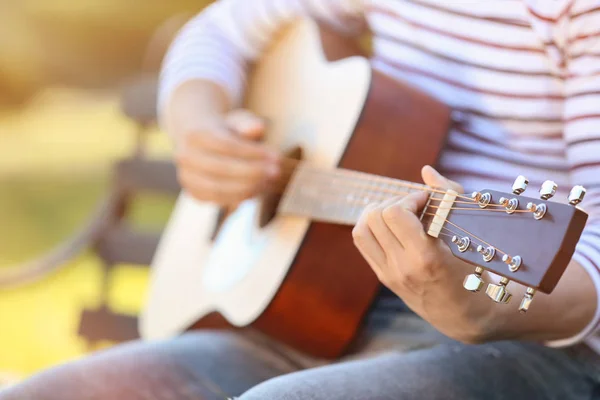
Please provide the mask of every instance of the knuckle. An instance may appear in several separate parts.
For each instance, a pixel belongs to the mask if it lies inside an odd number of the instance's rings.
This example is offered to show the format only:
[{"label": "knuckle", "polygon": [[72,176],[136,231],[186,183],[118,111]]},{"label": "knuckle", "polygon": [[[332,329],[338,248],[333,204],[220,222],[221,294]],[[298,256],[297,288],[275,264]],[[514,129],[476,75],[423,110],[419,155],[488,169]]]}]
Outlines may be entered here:
[{"label": "knuckle", "polygon": [[377,276],[379,281],[387,288],[390,289],[396,285],[384,274],[378,274],[376,273]]},{"label": "knuckle", "polygon": [[238,194],[238,195],[242,201],[243,200],[253,197],[257,192],[257,188],[254,186],[249,186],[241,189]]},{"label": "knuckle", "polygon": [[357,224],[352,230],[352,235],[354,242],[355,246],[360,240],[360,230]]},{"label": "knuckle", "polygon": [[188,161],[189,161],[189,157],[186,151],[179,151],[181,152],[176,152],[173,156],[173,157],[175,164],[180,165],[187,165]]},{"label": "knuckle", "polygon": [[184,144],[191,148],[205,148],[206,144],[210,139],[212,135],[210,130],[202,130],[186,134],[184,137]]},{"label": "knuckle", "polygon": [[201,201],[210,201],[215,199],[212,193],[209,192],[198,187],[189,187],[191,188],[186,188],[187,192],[194,198]]},{"label": "knuckle", "polygon": [[434,268],[437,261],[437,255],[433,253],[435,252],[429,251],[419,251],[416,256],[417,258],[417,262],[421,268],[433,269]]},{"label": "knuckle", "polygon": [[399,215],[399,206],[397,205],[393,205],[386,207],[382,212],[382,217],[385,222],[394,222],[398,220]]},{"label": "knuckle", "polygon": [[177,179],[181,186],[185,188],[188,188],[190,180],[188,173],[183,170],[184,169],[179,168],[178,170],[177,168]]},{"label": "knuckle", "polygon": [[197,134],[189,132],[185,132],[187,133],[182,133],[181,138],[181,144],[183,144],[184,148],[195,147],[197,142],[198,142]]},{"label": "knuckle", "polygon": [[356,244],[362,243],[363,239],[366,237],[367,227],[362,223],[358,223],[352,230],[352,236]]},{"label": "knuckle", "polygon": [[405,287],[409,288],[415,292],[420,292],[417,289],[420,284],[421,280],[418,273],[412,270],[406,270],[396,278],[396,284]]},{"label": "knuckle", "polygon": [[379,220],[381,213],[381,209],[378,207],[374,207],[366,212],[366,219],[369,224],[373,224],[377,222]]},{"label": "knuckle", "polygon": [[196,170],[201,165],[202,161],[199,157],[194,157],[190,154],[186,152],[183,152],[176,156],[175,161],[176,165],[178,165],[180,169],[189,170]]},{"label": "knuckle", "polygon": [[267,167],[260,165],[251,165],[247,167],[249,168],[245,168],[246,173],[248,177],[248,178],[252,180],[254,184],[258,184],[258,182],[267,176]]}]

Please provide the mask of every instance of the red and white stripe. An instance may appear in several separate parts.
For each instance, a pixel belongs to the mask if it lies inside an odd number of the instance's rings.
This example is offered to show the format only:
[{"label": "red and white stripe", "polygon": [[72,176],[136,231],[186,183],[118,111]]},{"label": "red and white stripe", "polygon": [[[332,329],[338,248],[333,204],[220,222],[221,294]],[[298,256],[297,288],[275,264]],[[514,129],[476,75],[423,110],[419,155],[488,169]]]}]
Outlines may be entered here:
[{"label": "red and white stripe", "polygon": [[[180,33],[167,56],[162,73],[159,113],[177,85],[191,79],[209,79],[223,86],[235,104],[239,104],[244,92],[247,67],[260,56],[280,28],[299,16],[314,17],[346,32],[359,32],[365,21],[374,35],[373,67],[395,78],[406,81],[442,100],[462,114],[462,122],[451,131],[439,164],[441,171],[471,189],[484,188],[507,189],[516,175],[527,175],[533,186],[551,178],[560,185],[558,197],[564,199],[571,185],[580,184],[589,188],[584,206],[591,216],[574,258],[590,273],[600,293],[600,0],[490,0],[468,1],[424,0],[220,0],[192,20]],[[600,305],[594,320],[578,337],[557,344],[566,345],[585,338],[600,351],[600,312]]]}]

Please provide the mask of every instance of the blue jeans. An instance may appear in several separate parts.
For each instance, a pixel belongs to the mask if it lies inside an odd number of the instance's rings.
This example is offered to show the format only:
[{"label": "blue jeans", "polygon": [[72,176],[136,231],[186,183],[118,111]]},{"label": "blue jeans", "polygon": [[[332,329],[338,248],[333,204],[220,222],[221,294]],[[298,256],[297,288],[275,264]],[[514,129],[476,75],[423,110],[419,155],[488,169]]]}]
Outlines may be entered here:
[{"label": "blue jeans", "polygon": [[392,318],[384,312],[372,314],[361,337],[347,357],[332,364],[299,354],[254,332],[194,332],[166,342],[127,344],[45,372],[0,393],[0,400],[219,400],[237,396],[242,400],[465,400],[476,399],[495,400],[508,399],[581,400],[600,399],[600,358],[584,345],[563,349],[551,349],[535,343],[501,342],[479,345],[465,345],[445,339],[422,320],[412,313],[401,313]]}]

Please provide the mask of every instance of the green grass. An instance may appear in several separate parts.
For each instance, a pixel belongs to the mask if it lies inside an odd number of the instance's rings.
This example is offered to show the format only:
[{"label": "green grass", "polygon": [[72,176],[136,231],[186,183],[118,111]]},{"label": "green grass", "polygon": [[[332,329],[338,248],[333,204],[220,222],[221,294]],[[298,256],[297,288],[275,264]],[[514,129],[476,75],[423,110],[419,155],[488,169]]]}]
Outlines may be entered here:
[{"label": "green grass", "polygon": [[[0,236],[0,267],[17,264],[42,254],[73,235],[86,224],[109,190],[109,177],[104,175],[92,174],[88,176],[65,177],[23,177],[0,180],[0,221],[2,221],[2,232]],[[140,229],[149,230],[158,230],[164,226],[173,204],[173,199],[168,196],[158,196],[142,195],[133,201],[129,218],[132,224]]]},{"label": "green grass", "polygon": [[0,221],[2,221],[2,233],[0,237],[0,267],[26,261],[52,248],[72,235],[86,222],[96,205],[106,192],[107,188],[106,178],[98,176],[80,176],[76,178],[58,177],[51,179],[32,176],[0,180]]},{"label": "green grass", "polygon": [[[131,153],[135,130],[131,123],[120,115],[116,97],[100,97],[76,91],[58,89],[47,93],[24,109],[0,115],[0,268],[8,268],[36,258],[69,238],[86,224],[110,189],[112,164]],[[82,338],[77,335],[80,314],[84,308],[95,308],[99,305],[103,274],[100,262],[89,249],[66,264],[58,271],[35,283],[9,290],[0,290],[0,375],[5,371],[26,375],[55,364],[84,355],[88,349]],[[148,270],[120,264],[111,276],[108,304],[116,312],[135,314],[143,307],[148,280]],[[169,197],[143,195],[133,201],[129,220],[140,229],[157,230],[163,226],[175,200]],[[166,135],[156,134],[150,137],[150,153],[155,157],[168,157],[170,146]]]}]

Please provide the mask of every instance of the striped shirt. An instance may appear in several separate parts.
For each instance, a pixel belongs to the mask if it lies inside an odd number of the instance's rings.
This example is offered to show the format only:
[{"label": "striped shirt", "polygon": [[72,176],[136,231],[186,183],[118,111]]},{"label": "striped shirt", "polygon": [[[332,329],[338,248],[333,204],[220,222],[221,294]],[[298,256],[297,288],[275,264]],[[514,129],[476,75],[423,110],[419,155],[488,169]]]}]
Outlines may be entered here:
[{"label": "striped shirt", "polygon": [[[184,81],[192,79],[210,79],[226,89],[234,103],[240,103],[244,90],[248,65],[259,57],[279,29],[288,22],[301,16],[313,17],[341,30],[358,33],[367,25],[373,33],[373,68],[393,77],[410,83],[448,104],[461,115],[461,123],[453,128],[438,165],[441,172],[469,188],[488,188],[506,190],[517,175],[524,174],[536,188],[546,179],[552,179],[560,185],[555,199],[565,199],[571,186],[581,184],[588,189],[584,206],[590,218],[573,258],[587,270],[599,290],[600,283],[600,0],[234,0],[221,0],[194,18],[179,34],[167,56],[162,73],[159,112],[174,89]],[[600,353],[600,305],[592,322],[575,337],[554,344],[567,345],[584,339]]]}]

